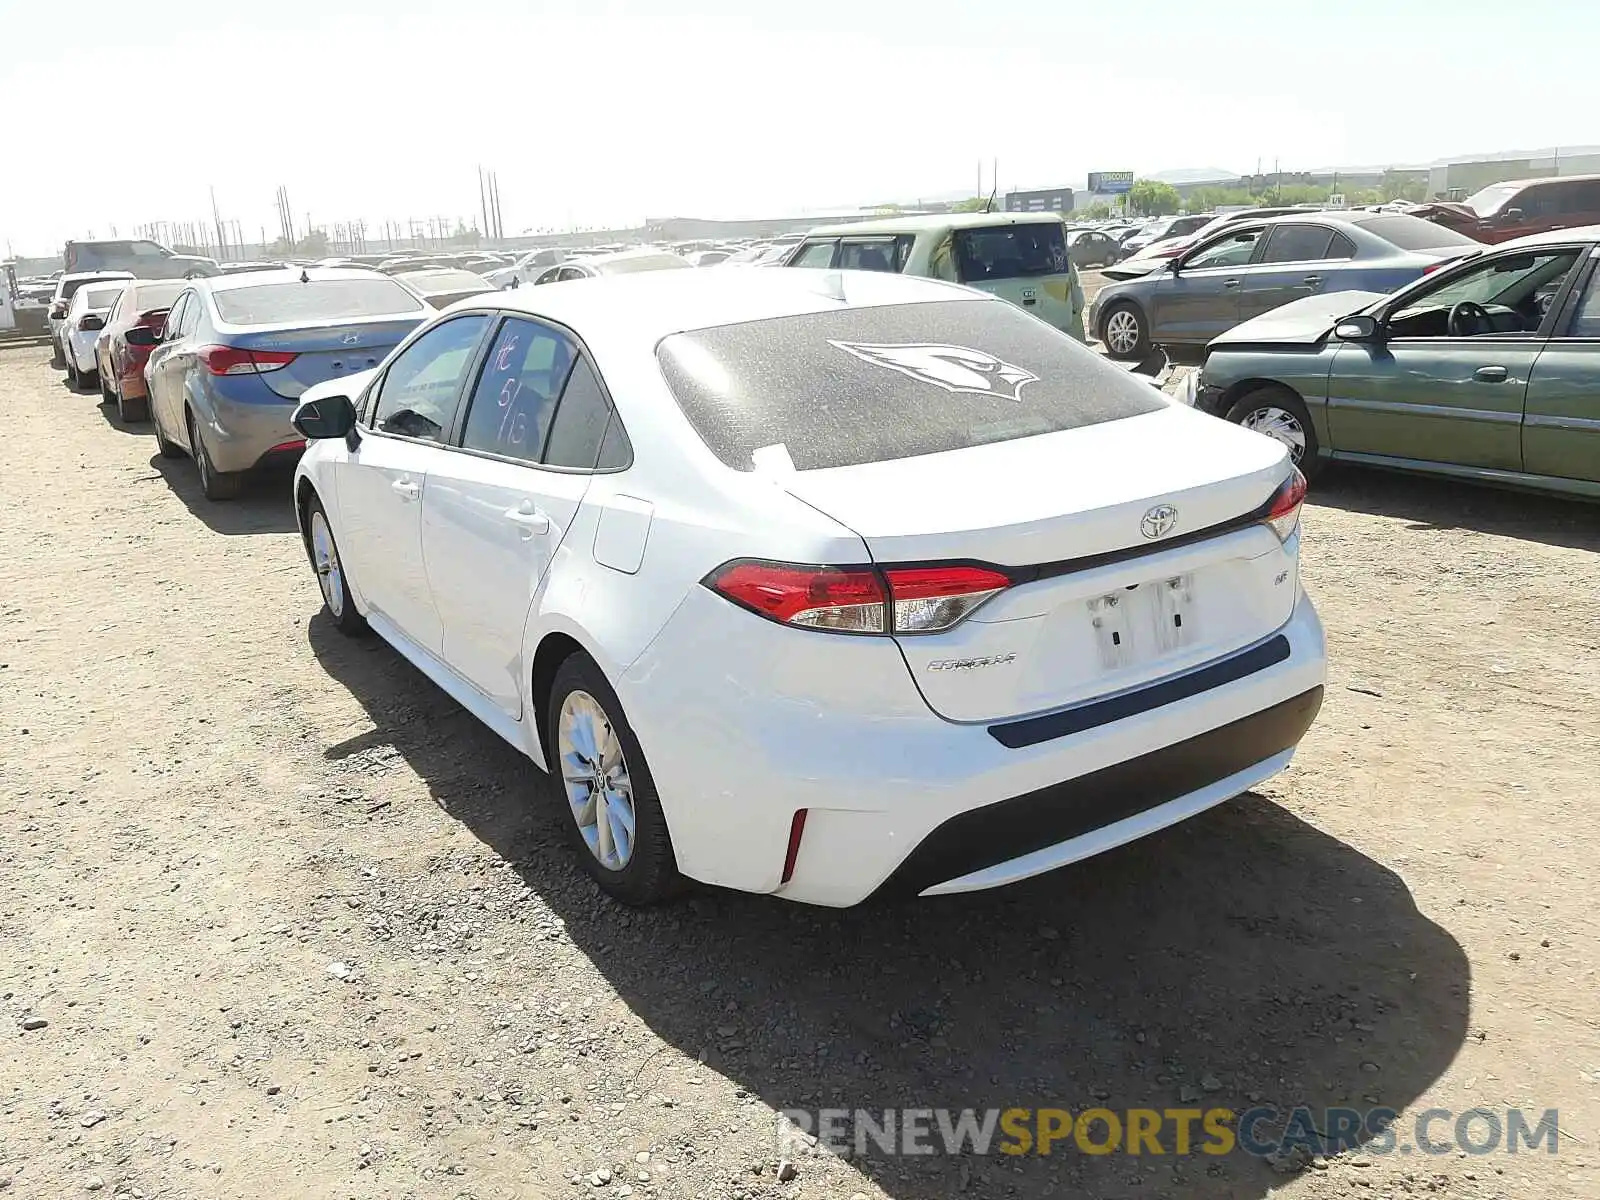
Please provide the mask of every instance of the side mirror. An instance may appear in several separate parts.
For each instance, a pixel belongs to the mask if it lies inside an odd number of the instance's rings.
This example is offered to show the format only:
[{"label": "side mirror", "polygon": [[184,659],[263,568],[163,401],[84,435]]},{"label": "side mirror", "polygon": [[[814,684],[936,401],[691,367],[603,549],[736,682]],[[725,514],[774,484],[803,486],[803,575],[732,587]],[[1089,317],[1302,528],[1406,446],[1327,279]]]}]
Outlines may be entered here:
[{"label": "side mirror", "polygon": [[144,326],[135,326],[128,329],[123,336],[127,345],[135,347],[153,347],[160,342],[160,333],[155,329]]},{"label": "side mirror", "polygon": [[297,408],[291,420],[296,430],[309,440],[318,440],[347,437],[355,429],[357,416],[353,401],[348,396],[336,395],[304,403]]},{"label": "side mirror", "polygon": [[1370,315],[1356,314],[1342,319],[1335,325],[1334,336],[1340,340],[1348,342],[1372,342],[1381,340],[1381,333],[1377,320]]},{"label": "side mirror", "polygon": [[79,322],[79,328],[80,332],[103,330],[105,326],[104,319],[99,314],[89,313],[82,317]]}]

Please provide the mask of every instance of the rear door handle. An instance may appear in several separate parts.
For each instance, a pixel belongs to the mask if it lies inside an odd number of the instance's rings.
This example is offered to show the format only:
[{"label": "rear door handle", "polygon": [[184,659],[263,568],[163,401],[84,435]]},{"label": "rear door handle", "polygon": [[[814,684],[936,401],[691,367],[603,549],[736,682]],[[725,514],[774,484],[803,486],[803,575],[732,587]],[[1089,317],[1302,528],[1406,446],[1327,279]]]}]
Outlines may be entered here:
[{"label": "rear door handle", "polygon": [[406,499],[414,501],[420,494],[421,486],[407,478],[402,478],[391,483],[392,490]]},{"label": "rear door handle", "polygon": [[1242,281],[1239,278],[1225,279],[1223,283],[1224,288],[1232,289],[1238,287]]},{"label": "rear door handle", "polygon": [[549,516],[540,510],[530,501],[523,501],[516,507],[505,510],[504,516],[509,521],[525,530],[525,536],[548,533],[551,525]]},{"label": "rear door handle", "polygon": [[1473,376],[1475,380],[1485,382],[1505,382],[1508,377],[1507,369],[1502,366],[1484,366],[1477,369]]}]

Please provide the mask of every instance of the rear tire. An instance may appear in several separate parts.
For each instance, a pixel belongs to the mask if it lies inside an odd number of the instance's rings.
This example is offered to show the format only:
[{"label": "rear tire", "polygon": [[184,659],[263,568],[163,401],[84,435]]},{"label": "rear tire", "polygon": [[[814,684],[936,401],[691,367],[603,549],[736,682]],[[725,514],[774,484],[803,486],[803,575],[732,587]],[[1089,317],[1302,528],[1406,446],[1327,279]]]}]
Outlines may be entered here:
[{"label": "rear tire", "polygon": [[308,499],[305,512],[306,548],[322,594],[324,607],[335,627],[347,636],[357,636],[367,631],[369,625],[357,610],[329,520],[319,498],[313,493]]},{"label": "rear tire", "polygon": [[149,419],[148,397],[126,398],[120,382],[116,385],[114,396],[119,420],[125,423],[140,423]]},{"label": "rear tire", "polygon": [[611,896],[631,906],[653,905],[671,899],[685,891],[688,882],[680,875],[665,818],[641,748],[626,719],[616,695],[596,663],[582,652],[569,656],[556,671],[544,717],[547,756],[563,809],[561,820],[586,872]]},{"label": "rear tire", "polygon": [[68,357],[66,361],[66,381],[70,390],[76,391],[80,390],[80,382],[78,372],[75,363],[71,357]]},{"label": "rear tire", "polygon": [[1100,321],[1103,342],[1110,357],[1123,361],[1142,359],[1149,351],[1151,346],[1146,318],[1136,304],[1124,301],[1115,302]]},{"label": "rear tire", "polygon": [[1271,384],[1253,389],[1239,398],[1226,413],[1227,420],[1274,438],[1288,448],[1292,460],[1308,481],[1319,475],[1323,467],[1317,435],[1309,413],[1302,399],[1290,389],[1281,385]]},{"label": "rear tire", "polygon": [[237,498],[243,490],[245,479],[244,473],[219,472],[211,461],[196,421],[191,412],[188,417],[188,429],[194,458],[204,496],[211,501],[223,501]]}]

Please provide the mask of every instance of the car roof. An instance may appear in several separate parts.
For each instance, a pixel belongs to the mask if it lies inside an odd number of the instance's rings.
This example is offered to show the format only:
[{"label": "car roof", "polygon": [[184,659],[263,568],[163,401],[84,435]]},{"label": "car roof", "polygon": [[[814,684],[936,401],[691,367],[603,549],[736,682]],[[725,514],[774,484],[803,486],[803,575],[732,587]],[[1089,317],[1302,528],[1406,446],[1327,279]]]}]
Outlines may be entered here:
[{"label": "car roof", "polygon": [[1032,224],[1052,222],[1059,224],[1063,222],[1063,214],[1054,212],[995,212],[984,212],[919,215],[894,218],[871,219],[855,222],[819,226],[808,231],[807,236],[839,236],[928,232],[946,229],[986,228],[1001,225]]},{"label": "car roof", "polygon": [[132,272],[120,270],[106,270],[102,271],[78,272],[61,275],[57,282],[64,283],[70,281],[87,281],[99,279],[131,279],[136,278]]},{"label": "car roof", "polygon": [[1585,182],[1600,181],[1600,174],[1589,174],[1540,177],[1509,180],[1505,180],[1487,187],[1515,186],[1519,188],[1535,185],[1558,183]]},{"label": "car roof", "polygon": [[1513,247],[1532,246],[1548,244],[1564,244],[1574,242],[1600,242],[1600,225],[1585,226],[1553,230],[1509,240],[1489,248],[1502,250]]},{"label": "car roof", "polygon": [[955,284],[889,273],[798,269],[712,272],[691,269],[640,272],[570,281],[557,286],[486,292],[457,302],[447,310],[492,308],[546,318],[567,325],[588,339],[600,333],[650,344],[680,331],[852,308],[962,300],[1003,303],[984,294]]}]

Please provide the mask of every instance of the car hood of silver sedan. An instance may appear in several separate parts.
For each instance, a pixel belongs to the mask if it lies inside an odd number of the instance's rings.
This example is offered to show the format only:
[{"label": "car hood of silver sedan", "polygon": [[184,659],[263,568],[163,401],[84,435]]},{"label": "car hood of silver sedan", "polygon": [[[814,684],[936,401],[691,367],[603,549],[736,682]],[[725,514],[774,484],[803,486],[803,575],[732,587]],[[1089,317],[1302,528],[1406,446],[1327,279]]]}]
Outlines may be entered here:
[{"label": "car hood of silver sedan", "polygon": [[1321,342],[1339,319],[1358,312],[1384,297],[1384,293],[1357,291],[1343,291],[1311,296],[1288,303],[1236,326],[1211,341],[1207,349],[1238,344],[1260,344],[1265,343],[1311,345]]}]

